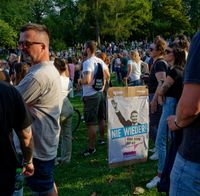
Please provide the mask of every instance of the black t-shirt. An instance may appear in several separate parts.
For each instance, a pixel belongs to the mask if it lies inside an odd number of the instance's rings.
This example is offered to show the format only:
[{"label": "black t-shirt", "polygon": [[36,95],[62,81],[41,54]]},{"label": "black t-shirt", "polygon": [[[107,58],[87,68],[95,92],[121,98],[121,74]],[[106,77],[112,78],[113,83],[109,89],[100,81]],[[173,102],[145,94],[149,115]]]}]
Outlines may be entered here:
[{"label": "black t-shirt", "polygon": [[174,81],[174,83],[166,93],[165,96],[168,97],[172,97],[177,99],[177,102],[180,98],[182,93],[183,87],[183,70],[179,69],[180,68],[176,68],[170,69],[169,67],[167,74],[167,76],[170,76]]},{"label": "black t-shirt", "polygon": [[[200,115],[198,115],[198,116],[194,122],[187,127],[183,129],[183,138],[181,144],[179,148],[179,153],[187,160],[198,163],[200,164]],[[192,41],[188,57],[184,75],[184,83],[187,84],[196,84],[200,85],[200,36],[200,32],[195,35],[195,36]]]},{"label": "black t-shirt", "polygon": [[157,59],[152,66],[150,72],[149,79],[148,83],[149,93],[155,93],[156,89],[157,89],[158,83],[156,76],[156,73],[161,72],[167,72],[167,63],[162,59]]},{"label": "black t-shirt", "polygon": [[16,167],[16,159],[9,137],[12,131],[12,129],[19,132],[23,129],[28,127],[31,123],[31,118],[25,103],[24,102],[21,96],[17,90],[12,86],[6,82],[0,81],[0,153],[1,157],[0,164],[0,168],[11,168]]}]

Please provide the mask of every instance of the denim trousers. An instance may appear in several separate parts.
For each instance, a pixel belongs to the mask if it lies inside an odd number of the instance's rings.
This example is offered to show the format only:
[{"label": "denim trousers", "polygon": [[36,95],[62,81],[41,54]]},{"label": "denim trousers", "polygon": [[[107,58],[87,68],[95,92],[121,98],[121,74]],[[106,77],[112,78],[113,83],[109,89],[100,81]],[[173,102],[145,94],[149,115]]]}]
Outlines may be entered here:
[{"label": "denim trousers", "polygon": [[166,143],[168,139],[167,136],[167,130],[168,132],[167,123],[167,117],[175,114],[177,102],[175,98],[170,97],[166,97],[163,105],[161,117],[159,123],[157,132],[156,141],[155,143],[156,149],[158,153],[158,173],[162,173],[162,171],[164,167],[166,155]]},{"label": "denim trousers", "polygon": [[141,84],[141,80],[139,78],[138,80],[133,81],[129,81],[131,82],[127,85],[130,86],[140,86]]},{"label": "denim trousers", "polygon": [[61,157],[62,160],[65,161],[69,162],[71,160],[72,146],[72,123],[73,107],[68,99],[69,98],[66,98],[63,103],[62,109],[60,117],[60,122],[61,128],[60,139]]},{"label": "denim trousers", "polygon": [[177,153],[175,161],[173,167],[170,177],[170,196],[199,196],[200,194],[200,163],[196,163],[189,161],[185,159],[178,153]]},{"label": "denim trousers", "polygon": [[[150,139],[152,139],[155,143],[157,132],[158,126],[162,112],[162,106],[159,104],[158,103],[157,110],[157,111],[153,113],[152,114],[150,109],[149,112],[150,122],[149,127],[150,125],[149,134]],[[154,96],[154,93],[150,93],[149,96],[149,102],[150,104]]]}]

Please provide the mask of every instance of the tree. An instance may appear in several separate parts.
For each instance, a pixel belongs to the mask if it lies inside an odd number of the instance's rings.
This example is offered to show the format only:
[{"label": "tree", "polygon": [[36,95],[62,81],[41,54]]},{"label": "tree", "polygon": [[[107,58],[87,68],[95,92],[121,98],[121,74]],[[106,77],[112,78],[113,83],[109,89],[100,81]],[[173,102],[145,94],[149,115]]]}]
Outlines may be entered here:
[{"label": "tree", "polygon": [[152,23],[153,27],[153,32],[157,34],[161,34],[167,37],[169,37],[177,33],[182,33],[188,30],[190,26],[189,22],[189,18],[186,15],[186,10],[185,10],[181,0],[153,0],[153,10],[152,8],[153,15],[153,19]]},{"label": "tree", "polygon": [[55,10],[54,3],[54,1],[52,0],[33,0],[29,2],[29,6],[32,14],[32,20],[34,20],[30,22],[33,22],[38,23],[42,23],[44,18],[48,16],[49,14]]},{"label": "tree", "polygon": [[[114,40],[118,41],[126,39],[132,34],[132,31],[137,31],[139,25],[143,24],[150,21],[151,17],[151,11],[150,13],[151,6],[151,2],[147,0],[108,0],[110,1],[104,0],[79,0],[78,2],[79,14],[81,23],[80,24],[81,27],[85,32],[82,32],[82,36],[86,31],[86,35],[90,35],[90,37],[95,37],[98,42],[100,41],[100,37],[104,38],[109,37]],[[86,25],[87,29],[84,27],[81,25]]]},{"label": "tree", "polygon": [[21,26],[28,22],[31,17],[31,15],[28,3],[30,1],[26,0],[20,0],[20,4],[19,1],[13,0],[8,1],[6,0],[1,0],[0,13],[0,18],[10,25],[14,30],[18,31]]},{"label": "tree", "polygon": [[197,31],[200,27],[200,1],[198,0],[183,0],[184,5],[186,8],[187,14],[189,18],[192,28],[193,33]]},{"label": "tree", "polygon": [[16,47],[17,34],[15,30],[7,23],[3,20],[0,19],[0,46],[4,48],[9,48]]}]

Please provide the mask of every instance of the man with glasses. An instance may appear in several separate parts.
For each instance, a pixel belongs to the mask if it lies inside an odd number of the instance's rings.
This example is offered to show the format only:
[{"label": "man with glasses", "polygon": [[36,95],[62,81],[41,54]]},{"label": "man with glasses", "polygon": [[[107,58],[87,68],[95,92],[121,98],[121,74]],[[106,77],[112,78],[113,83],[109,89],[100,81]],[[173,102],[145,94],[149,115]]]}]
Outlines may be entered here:
[{"label": "man with glasses", "polygon": [[21,93],[31,112],[33,119],[32,127],[34,143],[33,161],[35,168],[35,172],[33,176],[27,179],[29,186],[35,195],[40,195],[54,196],[58,195],[56,186],[54,182],[53,174],[54,162],[56,157],[60,130],[59,124],[60,108],[60,95],[61,89],[60,76],[57,70],[53,64],[49,59],[49,34],[47,28],[42,25],[29,23],[21,28],[19,43],[19,48],[23,51],[24,55],[30,58],[32,66],[25,77],[16,88]]}]

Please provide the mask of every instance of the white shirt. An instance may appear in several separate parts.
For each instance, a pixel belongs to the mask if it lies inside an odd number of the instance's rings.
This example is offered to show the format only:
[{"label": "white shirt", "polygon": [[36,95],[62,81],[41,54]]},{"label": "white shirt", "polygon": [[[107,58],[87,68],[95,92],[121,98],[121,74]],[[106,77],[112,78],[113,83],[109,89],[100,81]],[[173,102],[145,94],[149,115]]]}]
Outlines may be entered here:
[{"label": "white shirt", "polygon": [[[93,56],[91,57],[85,61],[84,60],[83,67],[83,71],[82,71],[83,73],[88,71],[92,73],[92,78],[94,77],[94,73],[96,73],[98,65],[96,64],[100,63],[102,66],[102,68],[103,70],[108,69],[107,65],[99,58],[95,56]],[[95,95],[93,94],[97,93],[97,91],[93,89],[92,84],[93,86],[94,81],[93,79],[89,85],[83,85],[83,96],[88,96]]]},{"label": "white shirt", "polygon": [[60,76],[61,80],[61,93],[62,99],[63,101],[65,97],[67,97],[70,91],[71,85],[70,86],[71,81],[70,81],[69,77],[63,76],[62,75]]},{"label": "white shirt", "polygon": [[129,60],[128,63],[128,65],[131,65],[132,70],[129,77],[130,77],[131,81],[139,80],[141,75],[141,65],[142,61],[139,61],[138,65],[135,61],[131,60]]}]

